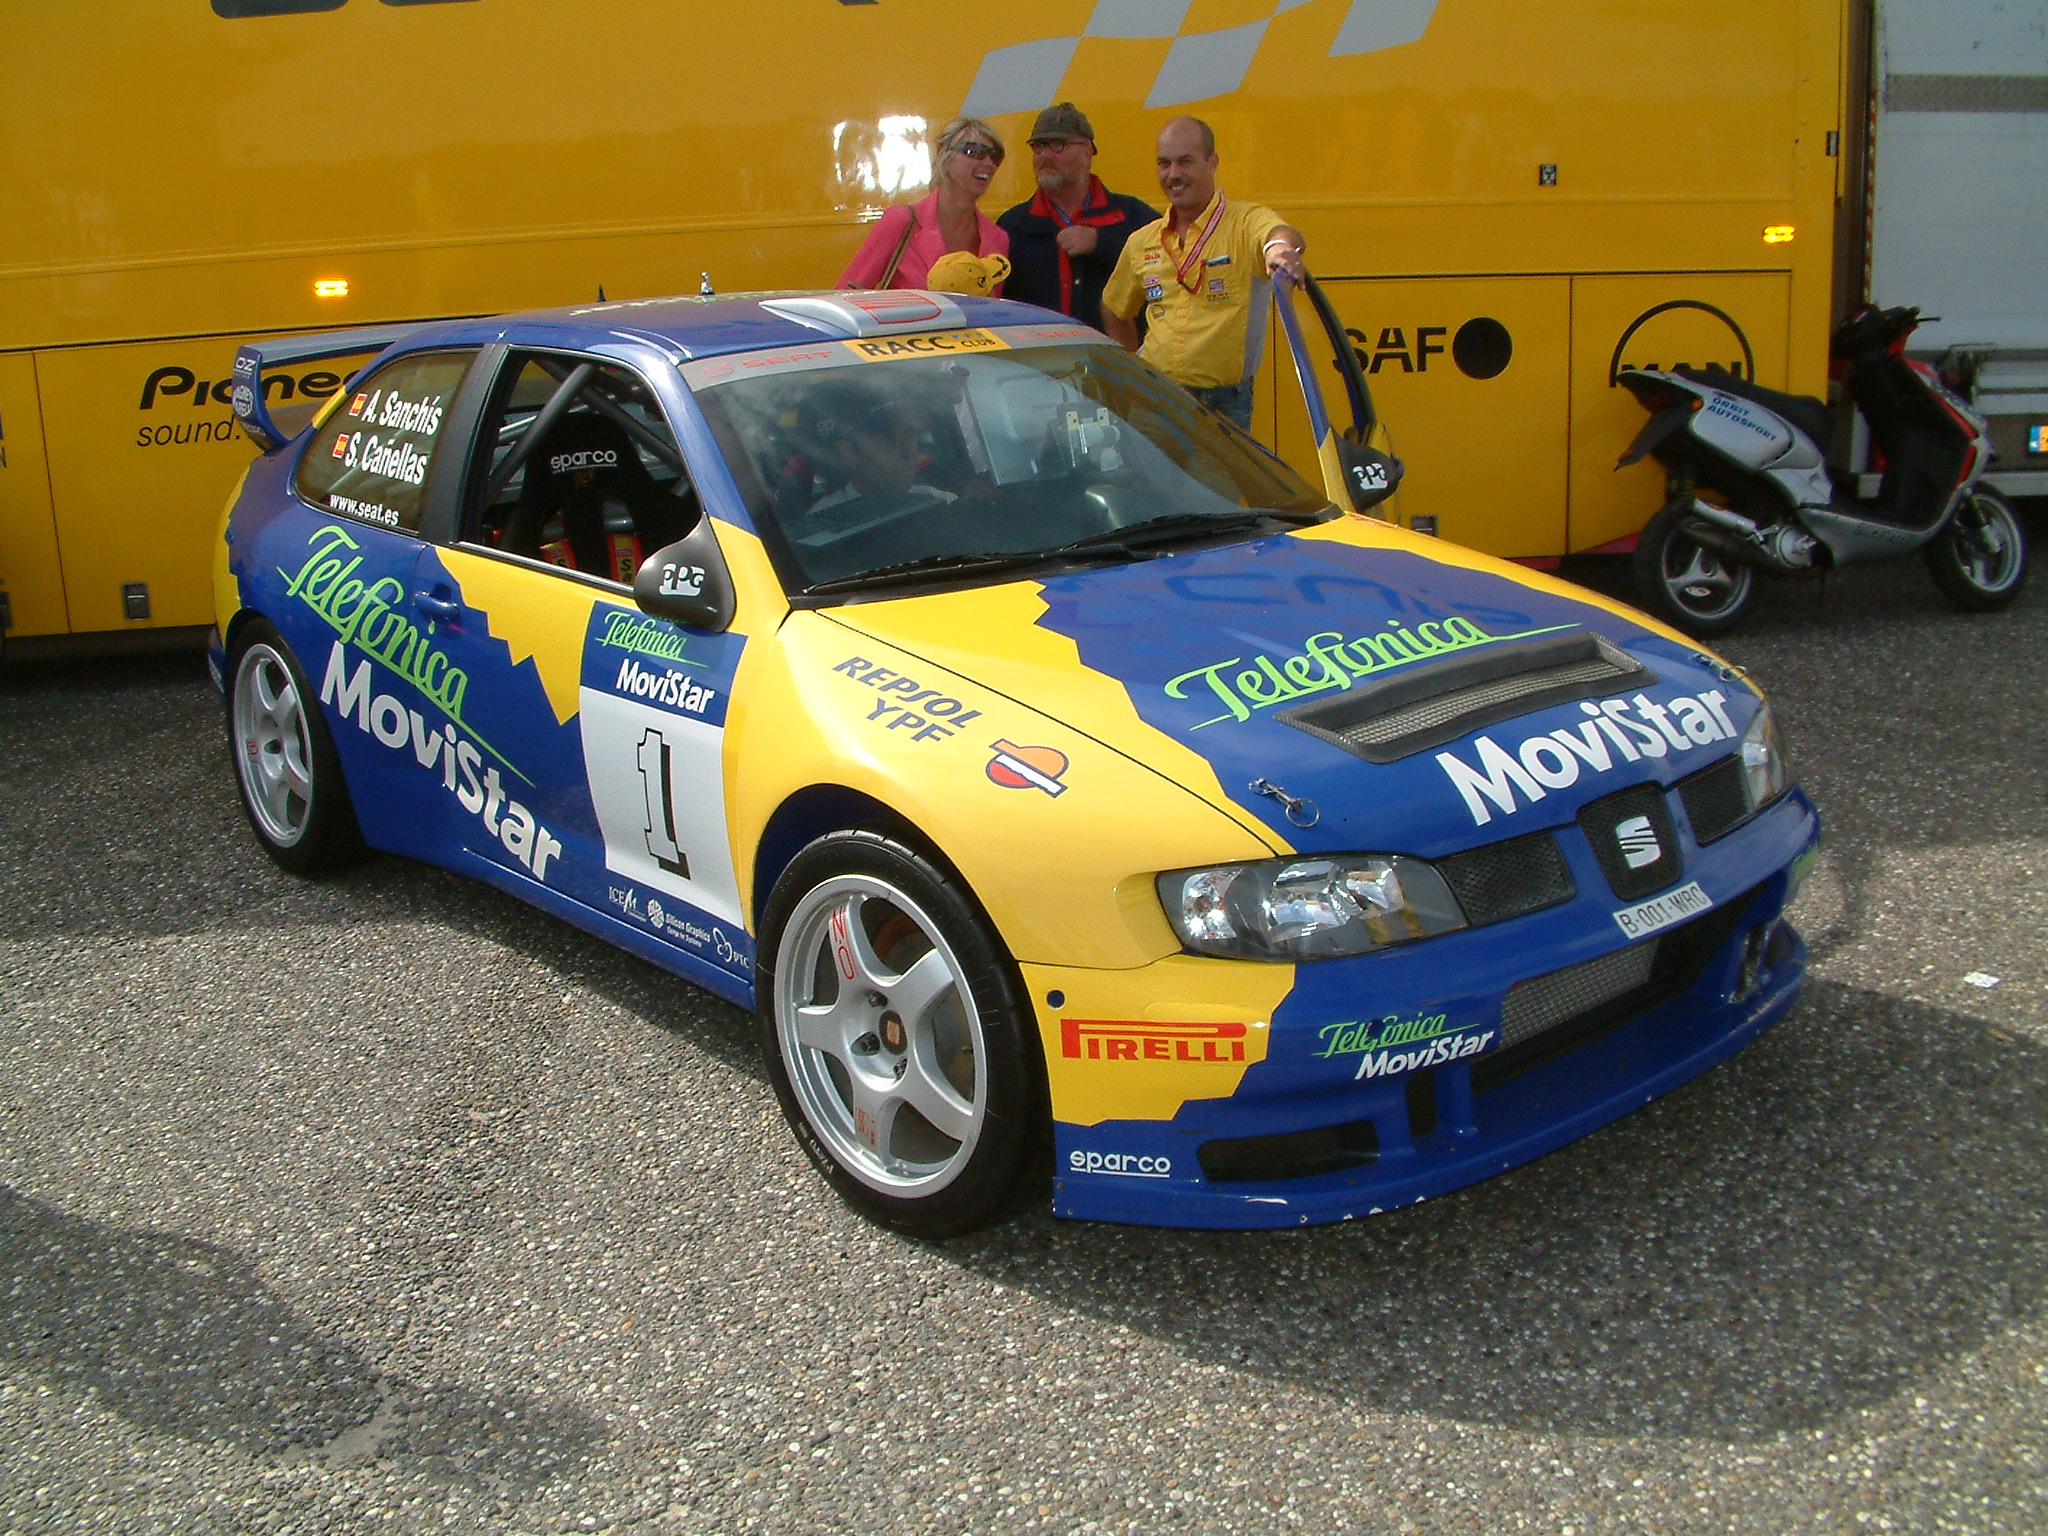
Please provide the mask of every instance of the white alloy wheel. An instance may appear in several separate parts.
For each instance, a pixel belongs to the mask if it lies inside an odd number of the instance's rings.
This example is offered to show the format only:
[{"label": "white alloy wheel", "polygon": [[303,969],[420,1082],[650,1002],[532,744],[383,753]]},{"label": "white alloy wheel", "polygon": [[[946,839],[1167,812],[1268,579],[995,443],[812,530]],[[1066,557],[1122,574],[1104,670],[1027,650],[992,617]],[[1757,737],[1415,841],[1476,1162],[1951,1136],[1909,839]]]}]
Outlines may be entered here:
[{"label": "white alloy wheel", "polygon": [[233,681],[232,714],[236,762],[247,807],[264,838],[279,849],[294,848],[306,834],[312,807],[314,750],[304,705],[294,675],[281,653],[260,640],[243,650]]},{"label": "white alloy wheel", "polygon": [[928,1198],[952,1184],[972,1160],[987,1119],[989,1092],[986,1048],[980,1014],[963,966],[939,924],[902,890],[876,875],[844,871],[823,880],[800,898],[784,926],[773,972],[774,1022],[781,1060],[804,1118],[836,1163],[869,1188],[896,1199]]}]

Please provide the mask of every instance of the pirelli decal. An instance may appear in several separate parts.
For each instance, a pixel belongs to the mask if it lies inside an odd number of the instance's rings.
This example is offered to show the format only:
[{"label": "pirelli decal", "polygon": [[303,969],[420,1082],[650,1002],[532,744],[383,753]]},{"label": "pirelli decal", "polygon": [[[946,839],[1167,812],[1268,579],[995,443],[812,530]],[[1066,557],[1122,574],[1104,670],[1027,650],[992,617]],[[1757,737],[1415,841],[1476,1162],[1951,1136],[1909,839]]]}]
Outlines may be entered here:
[{"label": "pirelli decal", "polygon": [[1199,1023],[1171,1023],[1063,1018],[1061,1022],[1062,1056],[1069,1059],[1203,1063],[1245,1063],[1245,1042],[1249,1027],[1243,1022]]},{"label": "pirelli decal", "polygon": [[943,355],[954,355],[1009,349],[1009,344],[995,333],[984,329],[962,329],[907,336],[877,336],[848,341],[841,344],[857,359],[868,362]]}]

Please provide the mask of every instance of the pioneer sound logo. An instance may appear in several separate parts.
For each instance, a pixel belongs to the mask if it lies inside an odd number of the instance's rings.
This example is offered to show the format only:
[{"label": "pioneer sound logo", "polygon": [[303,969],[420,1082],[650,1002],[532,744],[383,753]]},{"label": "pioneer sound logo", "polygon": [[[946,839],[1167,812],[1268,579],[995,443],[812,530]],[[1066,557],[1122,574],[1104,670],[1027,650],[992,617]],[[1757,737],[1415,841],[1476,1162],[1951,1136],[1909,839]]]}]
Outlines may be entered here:
[{"label": "pioneer sound logo", "polygon": [[1210,1024],[1076,1019],[1061,1020],[1062,1054],[1064,1058],[1115,1061],[1150,1061],[1195,1063],[1245,1062],[1246,1023],[1228,1022]]}]

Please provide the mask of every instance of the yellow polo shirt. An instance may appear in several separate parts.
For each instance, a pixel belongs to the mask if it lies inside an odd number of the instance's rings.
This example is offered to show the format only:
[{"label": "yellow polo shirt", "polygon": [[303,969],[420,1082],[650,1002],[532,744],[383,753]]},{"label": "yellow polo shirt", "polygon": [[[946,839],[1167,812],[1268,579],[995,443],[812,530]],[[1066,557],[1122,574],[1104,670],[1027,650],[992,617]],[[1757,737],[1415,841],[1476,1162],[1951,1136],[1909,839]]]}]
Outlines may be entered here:
[{"label": "yellow polo shirt", "polygon": [[1145,307],[1149,327],[1140,355],[1178,383],[1199,389],[1239,383],[1255,374],[1264,340],[1269,283],[1262,246],[1284,221],[1271,208],[1230,200],[1219,190],[1225,209],[1196,266],[1187,273],[1192,292],[1177,279],[1178,267],[1215,210],[1214,199],[1177,239],[1165,217],[1131,235],[1103,292],[1102,307],[1128,320]]}]

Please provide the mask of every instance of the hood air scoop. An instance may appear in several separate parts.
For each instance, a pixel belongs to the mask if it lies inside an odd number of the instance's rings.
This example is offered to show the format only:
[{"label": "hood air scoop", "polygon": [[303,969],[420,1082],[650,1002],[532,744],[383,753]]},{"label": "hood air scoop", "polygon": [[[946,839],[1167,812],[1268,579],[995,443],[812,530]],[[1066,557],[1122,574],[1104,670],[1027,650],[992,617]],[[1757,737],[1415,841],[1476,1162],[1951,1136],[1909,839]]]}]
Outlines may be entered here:
[{"label": "hood air scoop", "polygon": [[1650,669],[1594,633],[1580,632],[1487,648],[1277,714],[1277,719],[1374,763],[1388,763],[1450,741],[1482,727],[1541,708],[1657,683]]}]

